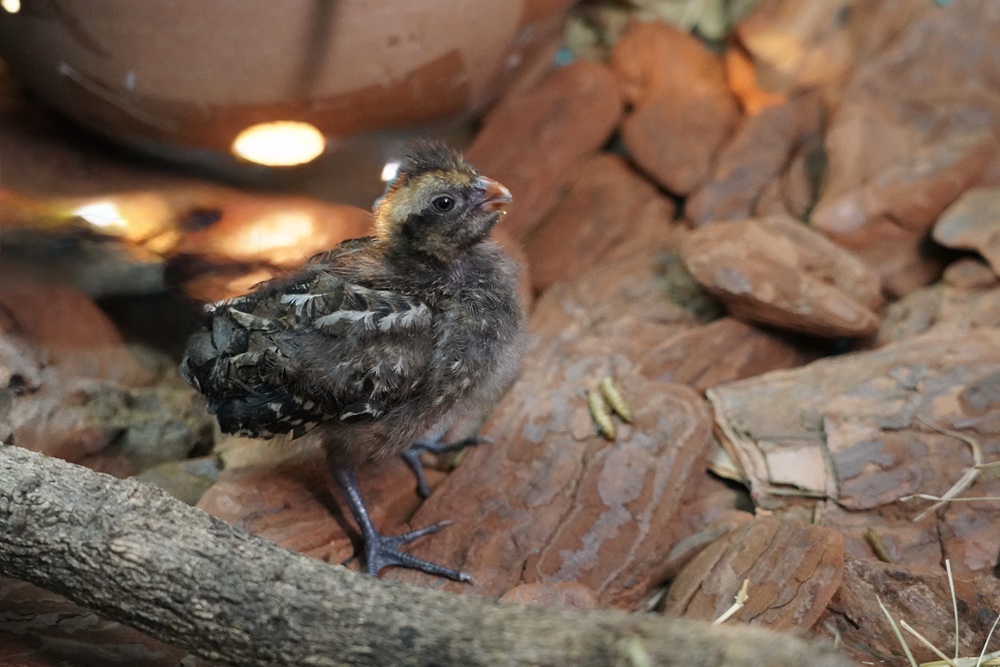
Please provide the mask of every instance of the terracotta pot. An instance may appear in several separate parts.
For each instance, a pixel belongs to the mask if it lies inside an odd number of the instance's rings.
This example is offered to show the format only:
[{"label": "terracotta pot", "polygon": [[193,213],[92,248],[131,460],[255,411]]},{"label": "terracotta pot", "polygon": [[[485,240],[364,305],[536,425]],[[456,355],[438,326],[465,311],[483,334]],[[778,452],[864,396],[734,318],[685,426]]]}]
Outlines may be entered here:
[{"label": "terracotta pot", "polygon": [[312,123],[330,138],[366,131],[460,118],[479,112],[515,81],[547,67],[558,44],[564,15],[573,0],[368,0],[224,0],[159,3],[124,0],[24,0],[18,13],[0,10],[0,55],[18,79],[72,119],[117,141],[141,148],[164,150],[199,148],[227,151],[240,130],[266,120],[297,120]]}]

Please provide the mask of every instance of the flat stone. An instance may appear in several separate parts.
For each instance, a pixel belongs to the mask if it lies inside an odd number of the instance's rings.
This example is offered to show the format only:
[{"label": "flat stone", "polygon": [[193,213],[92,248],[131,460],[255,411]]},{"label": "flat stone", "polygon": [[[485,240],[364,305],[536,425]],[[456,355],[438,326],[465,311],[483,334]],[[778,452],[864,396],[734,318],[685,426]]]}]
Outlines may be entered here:
[{"label": "flat stone", "polygon": [[685,241],[682,252],[685,264],[697,281],[722,302],[733,316],[743,320],[825,337],[860,337],[874,332],[880,320],[873,310],[881,302],[879,278],[859,260],[807,226],[790,218],[775,216],[764,218],[716,223],[695,230]]}]

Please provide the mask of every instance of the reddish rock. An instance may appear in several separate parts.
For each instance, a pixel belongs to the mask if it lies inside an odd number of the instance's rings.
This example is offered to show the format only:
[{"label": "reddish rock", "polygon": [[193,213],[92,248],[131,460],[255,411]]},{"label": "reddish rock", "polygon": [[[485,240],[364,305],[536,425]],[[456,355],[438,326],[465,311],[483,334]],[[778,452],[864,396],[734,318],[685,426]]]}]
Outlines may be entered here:
[{"label": "reddish rock", "polygon": [[841,583],[844,565],[843,537],[837,532],[808,524],[764,518],[755,520],[729,533],[710,546],[686,566],[670,586],[664,610],[665,614],[708,620],[718,618],[732,605],[745,580],[749,580],[746,604],[734,616],[732,622],[759,625],[772,629],[811,628],[820,617]]},{"label": "reddish rock", "polygon": [[799,96],[785,103],[767,108],[756,115],[745,118],[730,141],[722,150],[713,169],[711,179],[688,199],[685,209],[686,217],[698,225],[716,221],[752,217],[758,210],[763,193],[768,185],[779,182],[779,178],[799,148],[821,133],[821,111],[818,99],[814,96]]},{"label": "reddish rock", "polygon": [[1000,275],[1000,188],[975,188],[967,191],[944,211],[934,226],[933,237],[937,242],[951,248],[976,251],[988,261],[996,273]]},{"label": "reddish rock", "polygon": [[740,118],[739,108],[728,87],[721,58],[712,54],[694,37],[664,23],[633,23],[623,34],[612,55],[612,66],[633,109],[621,126],[622,138],[633,160],[665,188],[683,196],[692,192],[709,177],[715,156],[732,133]]},{"label": "reddish rock", "polygon": [[512,191],[513,201],[501,226],[516,240],[523,240],[532,229],[541,222],[558,200],[560,189],[580,160],[593,153],[607,141],[617,124],[622,112],[622,101],[614,78],[606,67],[595,63],[579,61],[554,71],[529,91],[504,100],[488,114],[479,133],[465,154],[478,169],[505,184]]},{"label": "reddish rock", "polygon": [[[953,654],[955,643],[955,626],[949,580],[942,568],[927,569],[911,568],[869,560],[849,558],[845,562],[843,582],[829,605],[830,612],[822,619],[839,633],[843,647],[859,664],[874,663],[905,664],[906,658],[897,638],[879,605],[880,600],[897,624],[903,620],[916,629],[933,645],[948,655]],[[959,627],[959,656],[972,656],[972,664],[982,651],[1000,605],[1000,584],[994,576],[974,578],[960,577],[953,578],[958,605]],[[939,661],[939,657],[905,631],[901,630],[917,661]]]},{"label": "reddish rock", "polygon": [[499,599],[504,602],[551,607],[564,607],[580,609],[592,609],[598,606],[597,598],[589,587],[574,582],[559,582],[555,583],[541,583],[521,584],[511,589]]},{"label": "reddish rock", "polygon": [[940,272],[941,262],[922,253],[922,241],[941,212],[969,187],[980,182],[985,168],[1000,154],[1000,94],[994,85],[1000,61],[1000,7],[990,2],[968,2],[928,8],[910,21],[882,52],[858,66],[844,89],[843,101],[833,114],[826,141],[830,172],[810,221],[817,227],[853,249],[881,275],[888,293],[899,296],[931,281]]},{"label": "reddish rock", "polygon": [[126,350],[122,338],[113,324],[85,293],[75,287],[51,285],[39,282],[7,281],[0,288],[0,309],[6,309],[13,328],[25,341],[41,350],[48,364],[56,369],[63,378],[88,378],[109,380],[132,385],[147,384],[153,381],[153,374],[141,364]]},{"label": "reddish rock", "polygon": [[674,204],[658,193],[655,187],[631,170],[621,158],[608,154],[601,154],[590,159],[575,170],[564,197],[549,216],[536,228],[527,241],[526,248],[535,290],[542,291],[556,281],[573,279],[603,260],[616,259],[645,248],[664,245],[673,233]]},{"label": "reddish rock", "polygon": [[697,281],[720,300],[736,318],[825,337],[859,337],[872,333],[878,326],[878,317],[873,311],[881,302],[878,276],[860,261],[805,225],[789,218],[775,217],[718,223],[700,228],[687,237],[682,249],[685,264]]}]

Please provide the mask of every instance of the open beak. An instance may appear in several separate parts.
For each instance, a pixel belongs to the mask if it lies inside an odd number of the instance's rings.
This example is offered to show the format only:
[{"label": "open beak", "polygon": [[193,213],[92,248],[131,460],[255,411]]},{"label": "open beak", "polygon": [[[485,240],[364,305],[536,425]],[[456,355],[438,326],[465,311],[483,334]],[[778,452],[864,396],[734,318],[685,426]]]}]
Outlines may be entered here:
[{"label": "open beak", "polygon": [[512,201],[512,197],[510,192],[505,186],[494,180],[480,175],[476,180],[475,186],[482,194],[482,201],[479,205],[480,209],[486,212],[492,212],[500,210],[503,206]]}]

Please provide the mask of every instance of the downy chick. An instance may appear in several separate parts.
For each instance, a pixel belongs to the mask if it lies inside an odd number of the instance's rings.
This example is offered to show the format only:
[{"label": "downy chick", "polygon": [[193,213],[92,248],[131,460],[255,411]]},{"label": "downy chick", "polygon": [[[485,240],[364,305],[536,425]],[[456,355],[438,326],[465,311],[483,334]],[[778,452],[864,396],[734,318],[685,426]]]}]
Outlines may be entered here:
[{"label": "downy chick", "polygon": [[523,314],[517,297],[514,263],[487,237],[512,197],[506,187],[477,173],[460,155],[440,143],[423,141],[412,144],[401,161],[398,174],[374,206],[375,236],[345,241],[332,250],[313,257],[294,274],[262,284],[249,294],[209,305],[207,329],[194,335],[180,369],[186,380],[205,395],[224,432],[266,438],[290,432],[295,438],[313,429],[323,440],[331,473],[343,491],[363,535],[369,574],[391,565],[416,568],[462,581],[469,579],[464,573],[416,558],[399,550],[403,544],[441,528],[441,523],[395,537],[380,536],[372,524],[356,485],[354,469],[402,455],[415,467],[422,492],[427,493],[418,454],[452,450],[438,441],[449,425],[465,413],[490,406],[513,379],[519,363],[523,338]]}]

